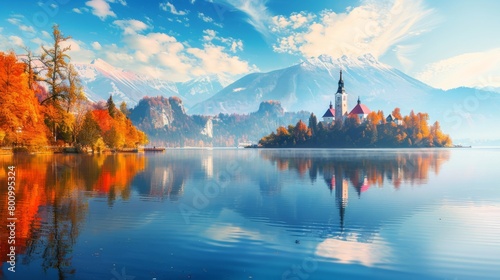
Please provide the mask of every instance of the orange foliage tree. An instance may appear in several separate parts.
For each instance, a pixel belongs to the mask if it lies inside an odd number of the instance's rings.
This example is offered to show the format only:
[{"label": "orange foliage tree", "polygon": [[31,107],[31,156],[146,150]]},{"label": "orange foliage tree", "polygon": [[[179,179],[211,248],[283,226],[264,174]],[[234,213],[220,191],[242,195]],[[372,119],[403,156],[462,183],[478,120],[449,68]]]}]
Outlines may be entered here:
[{"label": "orange foliage tree", "polygon": [[3,140],[3,144],[9,144],[18,143],[33,147],[44,146],[47,142],[46,134],[47,130],[44,124],[40,106],[34,92],[29,86],[28,75],[25,71],[25,64],[18,61],[14,53],[7,53],[0,52],[0,129],[5,135]]}]

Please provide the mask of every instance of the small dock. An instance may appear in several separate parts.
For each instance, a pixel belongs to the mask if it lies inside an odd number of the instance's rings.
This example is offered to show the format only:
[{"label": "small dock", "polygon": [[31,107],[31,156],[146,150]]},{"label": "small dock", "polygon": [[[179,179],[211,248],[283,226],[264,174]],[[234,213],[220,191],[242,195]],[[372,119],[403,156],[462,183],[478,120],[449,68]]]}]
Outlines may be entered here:
[{"label": "small dock", "polygon": [[142,149],[144,150],[142,151],[147,152],[163,152],[167,149],[163,147],[146,147]]}]

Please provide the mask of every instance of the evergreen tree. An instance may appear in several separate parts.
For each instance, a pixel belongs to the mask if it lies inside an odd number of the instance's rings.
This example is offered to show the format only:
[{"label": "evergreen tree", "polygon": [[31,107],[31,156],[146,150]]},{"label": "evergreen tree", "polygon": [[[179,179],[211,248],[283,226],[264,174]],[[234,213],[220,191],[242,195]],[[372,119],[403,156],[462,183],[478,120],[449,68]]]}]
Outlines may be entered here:
[{"label": "evergreen tree", "polygon": [[109,98],[107,101],[107,109],[110,116],[114,118],[116,114],[116,106],[113,101],[112,96],[111,94]]},{"label": "evergreen tree", "polygon": [[307,126],[311,129],[312,135],[315,135],[317,133],[318,127],[318,123],[317,118],[314,113],[311,113],[309,120],[309,126]]}]

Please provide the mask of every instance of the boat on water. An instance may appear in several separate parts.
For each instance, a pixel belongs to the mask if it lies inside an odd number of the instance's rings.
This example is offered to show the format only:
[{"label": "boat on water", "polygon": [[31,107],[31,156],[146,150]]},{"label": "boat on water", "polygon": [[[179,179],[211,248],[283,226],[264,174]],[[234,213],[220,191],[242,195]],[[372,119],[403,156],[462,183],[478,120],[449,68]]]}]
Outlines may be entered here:
[{"label": "boat on water", "polygon": [[237,146],[237,148],[245,148],[249,146],[252,146],[252,143],[250,142],[239,142]]},{"label": "boat on water", "polygon": [[142,149],[144,150],[142,151],[147,152],[163,152],[167,149],[163,147],[146,147]]}]

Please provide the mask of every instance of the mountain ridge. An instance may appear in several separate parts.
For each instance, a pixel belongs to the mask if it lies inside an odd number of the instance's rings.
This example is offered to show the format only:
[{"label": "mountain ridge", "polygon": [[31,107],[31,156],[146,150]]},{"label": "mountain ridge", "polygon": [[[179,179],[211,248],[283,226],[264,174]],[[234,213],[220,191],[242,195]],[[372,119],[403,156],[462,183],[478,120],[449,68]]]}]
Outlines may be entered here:
[{"label": "mountain ridge", "polygon": [[[358,98],[372,110],[383,110],[387,116],[396,106],[403,112],[408,114],[411,110],[429,113],[431,122],[439,120],[445,132],[460,138],[483,137],[485,132],[492,133],[490,128],[496,126],[500,121],[500,117],[493,113],[500,109],[500,95],[493,92],[470,88],[455,89],[446,91],[432,87],[408,75],[397,69],[377,61],[372,55],[367,54],[356,58],[344,56],[335,58],[325,55],[305,60],[298,64],[264,73],[252,73],[241,78],[209,98],[195,105],[187,111],[192,114],[214,115],[220,113],[250,113],[250,108],[256,108],[260,102],[268,100],[279,100],[286,111],[307,111],[314,112],[320,120],[338,88],[339,72],[342,68],[346,92],[348,93],[348,111],[353,108]],[[491,137],[500,138],[500,131]]]},{"label": "mountain ridge", "polygon": [[216,75],[204,76],[183,82],[174,82],[145,75],[136,74],[134,72],[115,67],[101,59],[94,59],[90,63],[84,64],[75,64],[75,68],[78,72],[87,97],[94,102],[107,100],[111,94],[117,103],[124,101],[130,106],[135,106],[143,98],[147,96],[163,96],[165,97],[178,96],[182,98],[186,107],[188,108],[202,100],[210,97],[230,83],[226,78]]},{"label": "mountain ridge", "polygon": [[[398,99],[415,99],[415,95],[424,94],[435,89],[413,78],[394,68],[379,62],[369,53],[354,59],[346,56],[335,58],[325,55],[314,58],[310,58],[298,64],[264,73],[253,73],[243,77],[208,99],[190,108],[188,112],[194,114],[209,114],[241,112],[242,108],[235,109],[236,105],[241,106],[243,101],[247,102],[248,108],[253,108],[260,102],[267,100],[280,100],[287,111],[294,111],[305,110],[318,112],[332,100],[337,89],[340,68],[343,70],[344,79],[349,98],[349,103],[354,104],[360,95],[364,101],[370,101],[378,96],[383,98],[385,103],[399,103],[394,101]],[[383,96],[384,90],[394,92],[394,96]]]},{"label": "mountain ridge", "polygon": [[117,68],[100,59],[94,60],[92,64],[77,65],[88,96],[93,101],[106,100],[111,93],[116,102],[126,101],[128,105],[133,107],[145,96],[162,96],[166,97],[177,96],[182,99],[187,113],[191,115],[244,114],[249,114],[263,102],[270,100],[279,100],[285,112],[307,111],[315,113],[320,120],[337,90],[340,69],[342,69],[346,91],[348,95],[348,111],[353,108],[358,98],[372,110],[383,110],[387,116],[396,106],[406,113],[412,110],[429,113],[432,122],[439,120],[445,132],[460,138],[488,137],[500,138],[500,132],[495,135],[484,135],[491,132],[488,128],[500,122],[500,118],[494,113],[500,109],[500,94],[480,89],[463,87],[446,91],[434,88],[416,79],[405,74],[401,71],[378,61],[370,53],[356,58],[345,56],[336,58],[326,55],[310,58],[285,68],[262,73],[251,73],[231,83],[217,75],[201,77],[181,83],[175,83],[140,75]]}]

